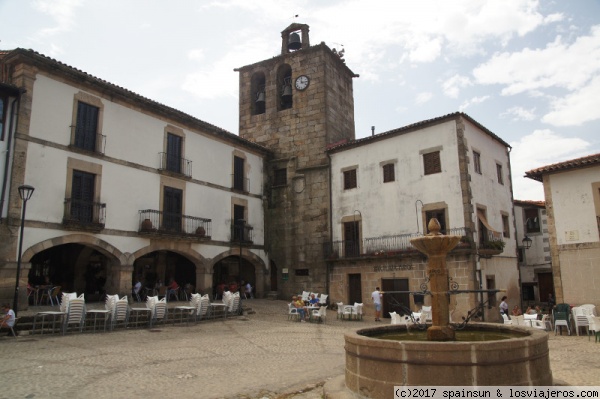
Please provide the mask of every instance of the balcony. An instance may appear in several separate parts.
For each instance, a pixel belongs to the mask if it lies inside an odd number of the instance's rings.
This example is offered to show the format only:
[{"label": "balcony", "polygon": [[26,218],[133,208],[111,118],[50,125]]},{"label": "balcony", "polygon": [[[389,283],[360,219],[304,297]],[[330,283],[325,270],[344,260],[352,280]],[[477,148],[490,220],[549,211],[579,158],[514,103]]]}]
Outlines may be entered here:
[{"label": "balcony", "polygon": [[98,133],[84,132],[79,132],[76,126],[70,126],[71,130],[71,135],[72,139],[70,145],[71,148],[92,152],[100,154],[105,154],[106,136]]},{"label": "balcony", "polygon": [[233,190],[239,191],[247,193],[250,191],[249,188],[249,180],[248,178],[244,178],[244,176],[239,174],[231,174],[231,186]]},{"label": "balcony", "polygon": [[[422,236],[419,232],[407,234],[384,236],[368,238],[361,240],[352,240],[328,242],[324,244],[324,258],[329,260],[365,257],[384,257],[406,255],[416,255],[421,253],[409,243],[411,239]],[[474,249],[473,243],[470,232],[467,228],[457,228],[453,229],[449,229],[446,234],[453,235],[458,235],[462,237],[461,241],[453,251],[463,249],[469,250]]]},{"label": "balcony", "polygon": [[211,219],[164,212],[156,210],[139,210],[139,234],[146,235],[164,235],[176,237],[203,239],[211,239],[211,229],[212,223]]},{"label": "balcony", "polygon": [[96,232],[101,231],[105,226],[106,205],[107,204],[80,200],[71,198],[66,198],[64,204],[64,210],[63,225],[68,228],[79,230],[91,231]]},{"label": "balcony", "polygon": [[192,178],[192,161],[184,158],[176,157],[172,156],[165,152],[161,152],[159,155],[159,160],[160,164],[159,169],[161,171],[165,171],[170,172],[175,174],[179,174],[188,177]]},{"label": "balcony", "polygon": [[505,244],[500,235],[493,232],[483,232],[483,241],[480,241],[478,249],[478,253],[480,257],[488,259],[495,255],[499,255],[503,252]]},{"label": "balcony", "polygon": [[253,244],[253,226],[246,224],[241,224],[233,220],[231,222],[231,243],[238,243]]}]

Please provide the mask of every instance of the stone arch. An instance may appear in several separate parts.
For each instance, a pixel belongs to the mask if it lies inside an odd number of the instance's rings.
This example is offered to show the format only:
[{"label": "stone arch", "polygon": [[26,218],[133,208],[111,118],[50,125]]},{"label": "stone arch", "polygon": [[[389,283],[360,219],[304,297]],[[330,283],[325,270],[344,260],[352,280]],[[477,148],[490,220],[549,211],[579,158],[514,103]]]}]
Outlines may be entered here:
[{"label": "stone arch", "polygon": [[[265,289],[268,285],[265,281],[265,276],[268,276],[268,267],[262,259],[254,253],[246,248],[242,248],[241,255],[245,261],[249,263],[254,267],[255,279],[255,290],[260,295],[264,295]],[[207,265],[207,267],[210,271],[210,275],[206,277],[210,277],[211,285],[215,266],[221,261],[231,256],[240,257],[240,248],[232,248],[213,257]]]},{"label": "stone arch", "polygon": [[34,255],[48,248],[71,243],[75,243],[90,246],[107,256],[117,261],[122,265],[128,263],[128,256],[109,243],[96,237],[83,234],[71,234],[66,236],[56,237],[51,239],[45,240],[33,245],[23,252],[22,257],[22,262],[29,262]]}]

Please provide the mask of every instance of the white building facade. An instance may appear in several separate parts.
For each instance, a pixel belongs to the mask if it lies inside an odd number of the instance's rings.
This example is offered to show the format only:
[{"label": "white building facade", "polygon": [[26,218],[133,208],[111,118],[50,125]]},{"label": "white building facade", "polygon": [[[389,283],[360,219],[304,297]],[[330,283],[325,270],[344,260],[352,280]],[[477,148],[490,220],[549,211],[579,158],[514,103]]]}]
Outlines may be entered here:
[{"label": "white building facade", "polygon": [[588,304],[600,305],[600,245],[600,153],[538,168],[527,172],[525,176],[543,183],[548,220],[548,228],[552,261],[552,269],[557,303],[567,303],[573,306]]},{"label": "white building facade", "polygon": [[[90,297],[107,293],[129,294],[134,279],[140,278],[148,286],[174,279],[181,285],[209,294],[217,283],[243,279],[251,282],[262,295],[268,262],[264,249],[264,237],[262,196],[264,160],[268,151],[233,134],[29,50],[18,49],[1,55],[6,108],[18,101],[3,123],[3,170],[2,238],[0,273],[3,287],[14,283],[21,204],[17,187],[25,183],[36,188],[27,208],[20,287],[40,282],[47,276],[65,291],[85,292]],[[12,298],[12,289],[0,293],[3,299]]]},{"label": "white building facade", "polygon": [[[456,113],[426,121],[388,132],[336,146],[330,149],[332,181],[332,241],[330,250],[331,268],[331,296],[345,302],[362,302],[371,306],[370,293],[378,286],[388,293],[389,302],[384,304],[384,312],[394,310],[394,305],[401,304],[415,310],[428,302],[427,295],[420,295],[419,291],[427,290],[426,260],[410,244],[410,238],[427,232],[428,221],[435,217],[441,222],[443,232],[462,236],[461,244],[450,254],[448,264],[452,286],[456,290],[465,291],[502,289],[515,299],[519,299],[519,290],[508,144],[465,114]],[[496,293],[463,293],[451,295],[453,318],[458,320],[479,301],[491,299],[485,313],[488,320],[497,320]]]}]

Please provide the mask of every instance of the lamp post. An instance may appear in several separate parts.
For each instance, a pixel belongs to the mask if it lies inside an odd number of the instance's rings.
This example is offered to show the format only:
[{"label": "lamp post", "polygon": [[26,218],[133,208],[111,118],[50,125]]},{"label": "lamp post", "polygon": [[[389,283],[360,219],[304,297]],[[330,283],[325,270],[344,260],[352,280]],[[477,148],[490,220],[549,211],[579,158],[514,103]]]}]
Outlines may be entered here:
[{"label": "lamp post", "polygon": [[21,264],[21,260],[23,240],[24,226],[26,210],[26,206],[27,202],[31,197],[34,191],[34,187],[27,185],[20,185],[18,189],[20,197],[23,202],[23,205],[21,218],[20,233],[18,251],[17,266],[16,277],[15,290],[13,302],[13,310],[16,317],[18,312],[19,285]]},{"label": "lamp post", "polygon": [[526,235],[523,239],[522,242],[525,249],[529,249],[531,247],[532,243],[532,239],[530,238]]},{"label": "lamp post", "polygon": [[[238,273],[242,274],[242,245],[244,237],[245,227],[245,220],[243,219],[239,219],[235,221],[238,223],[239,234],[238,236],[239,240],[239,244]],[[239,303],[238,313],[241,314],[242,312],[242,296],[240,293],[240,305]]]}]

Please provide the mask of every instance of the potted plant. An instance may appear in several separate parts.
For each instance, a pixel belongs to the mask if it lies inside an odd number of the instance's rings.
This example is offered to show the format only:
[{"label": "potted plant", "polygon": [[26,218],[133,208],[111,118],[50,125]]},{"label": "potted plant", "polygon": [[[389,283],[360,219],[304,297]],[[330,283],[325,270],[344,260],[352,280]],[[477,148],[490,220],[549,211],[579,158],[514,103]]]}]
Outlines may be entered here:
[{"label": "potted plant", "polygon": [[200,237],[205,237],[206,233],[206,231],[204,227],[203,226],[199,226],[196,230],[196,235]]}]

